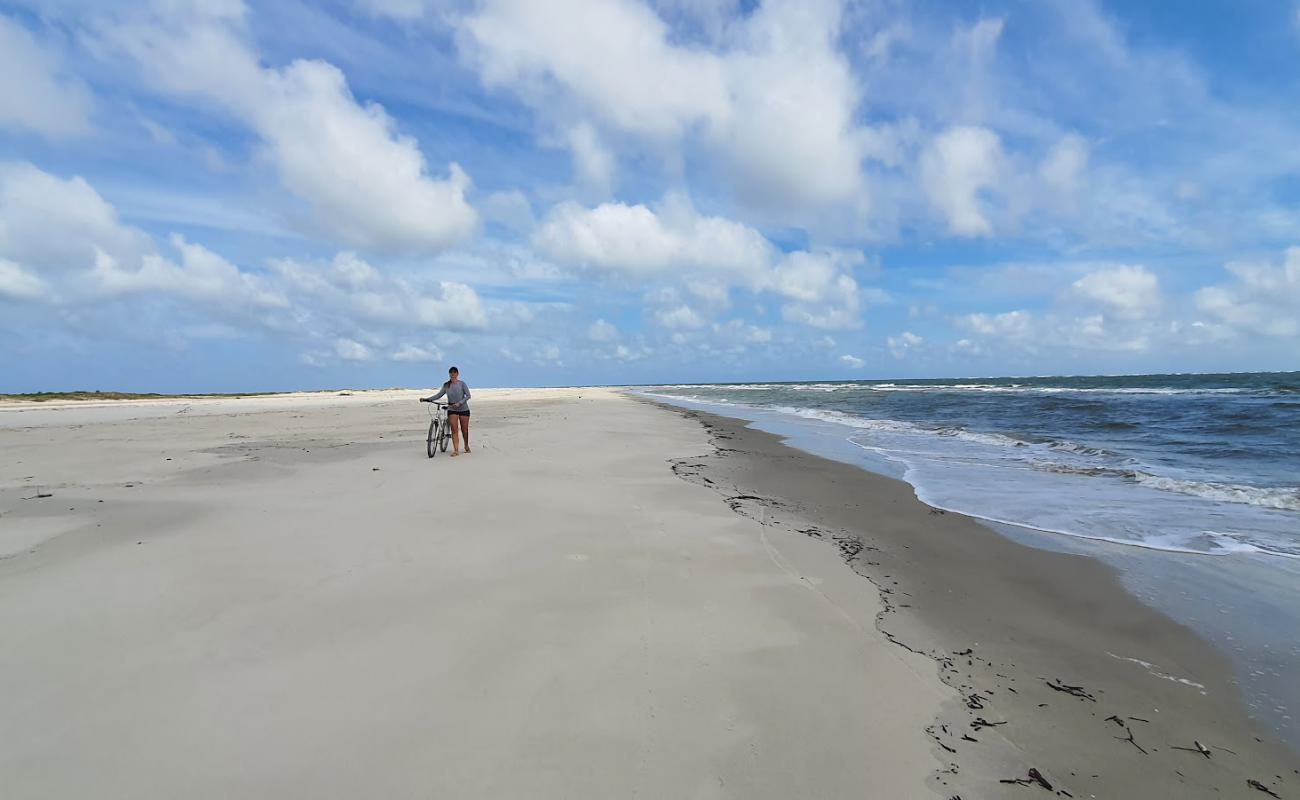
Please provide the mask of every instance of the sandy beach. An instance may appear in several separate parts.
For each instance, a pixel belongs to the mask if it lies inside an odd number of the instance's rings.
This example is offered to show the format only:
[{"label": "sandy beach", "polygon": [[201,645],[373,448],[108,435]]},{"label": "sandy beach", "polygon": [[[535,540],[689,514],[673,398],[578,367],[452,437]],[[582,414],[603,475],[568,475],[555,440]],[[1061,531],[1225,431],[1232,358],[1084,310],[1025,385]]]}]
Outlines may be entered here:
[{"label": "sandy beach", "polygon": [[733,510],[715,491],[674,475],[672,463],[713,454],[707,432],[696,420],[607,390],[476,391],[472,456],[426,459],[424,452],[425,407],[404,391],[208,400],[5,406],[0,415],[0,638],[0,769],[7,798],[279,797],[947,797],[933,776],[945,765],[927,726],[961,698],[939,678],[933,659],[893,644],[874,625],[883,606],[875,587],[846,567],[838,550],[808,536],[781,534]]},{"label": "sandy beach", "polygon": [[957,695],[927,727],[943,765],[934,778],[944,795],[965,798],[1043,796],[1184,798],[1294,796],[1300,777],[1300,757],[1247,715],[1227,657],[1195,634],[1139,601],[1123,588],[1114,570],[1095,559],[1020,545],[962,514],[940,512],[918,501],[906,483],[798,450],[742,421],[698,411],[674,409],[710,428],[716,450],[711,456],[678,461],[674,468],[683,478],[713,488],[740,513],[762,521],[771,539],[810,537],[838,550],[850,567],[879,588],[886,607],[877,624],[897,645],[930,656],[943,680]]}]

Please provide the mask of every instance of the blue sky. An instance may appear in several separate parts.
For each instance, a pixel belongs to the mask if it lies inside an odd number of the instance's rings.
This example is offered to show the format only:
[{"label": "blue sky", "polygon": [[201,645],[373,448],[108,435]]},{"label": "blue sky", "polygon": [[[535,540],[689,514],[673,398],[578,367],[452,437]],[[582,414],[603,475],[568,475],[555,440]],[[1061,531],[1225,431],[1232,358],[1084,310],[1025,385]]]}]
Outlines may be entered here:
[{"label": "blue sky", "polygon": [[350,386],[430,385],[454,362],[474,385],[509,385],[1300,369],[1300,4],[1284,2],[1107,3],[1073,0],[987,3],[679,0],[335,0],[320,3],[163,0],[126,4],[0,1],[0,391],[88,388],[164,391],[238,391]]}]

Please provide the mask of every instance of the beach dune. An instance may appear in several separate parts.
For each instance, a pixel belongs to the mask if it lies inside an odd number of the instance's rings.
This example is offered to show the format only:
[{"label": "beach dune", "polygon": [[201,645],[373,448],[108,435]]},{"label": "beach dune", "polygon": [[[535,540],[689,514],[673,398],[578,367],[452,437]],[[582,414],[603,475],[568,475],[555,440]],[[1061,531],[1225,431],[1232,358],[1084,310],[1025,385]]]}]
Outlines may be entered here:
[{"label": "beach dune", "polygon": [[472,456],[424,456],[425,408],[414,391],[3,408],[0,417],[0,732],[0,769],[6,798],[561,797],[748,798],[937,797],[926,780],[941,764],[924,729],[956,694],[937,680],[934,662],[889,643],[873,624],[881,604],[874,587],[846,568],[834,549],[807,537],[767,536],[761,520],[735,514],[712,490],[675,477],[670,462],[711,451],[703,428],[687,419],[607,390],[475,391]]}]

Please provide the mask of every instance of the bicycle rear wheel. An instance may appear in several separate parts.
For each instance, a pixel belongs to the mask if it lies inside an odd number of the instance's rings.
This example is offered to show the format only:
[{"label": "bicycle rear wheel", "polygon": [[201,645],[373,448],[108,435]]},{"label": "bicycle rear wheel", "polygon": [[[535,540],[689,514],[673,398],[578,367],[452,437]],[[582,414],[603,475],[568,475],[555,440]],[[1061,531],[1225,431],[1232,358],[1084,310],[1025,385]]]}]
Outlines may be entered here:
[{"label": "bicycle rear wheel", "polygon": [[443,428],[442,433],[440,447],[441,451],[445,453],[452,436],[452,431],[449,419]]},{"label": "bicycle rear wheel", "polygon": [[[428,433],[427,442],[427,456],[432,459],[436,454],[438,449],[438,445],[442,437],[439,424],[439,420],[435,417],[431,422]],[[443,448],[445,451],[445,444]]]}]

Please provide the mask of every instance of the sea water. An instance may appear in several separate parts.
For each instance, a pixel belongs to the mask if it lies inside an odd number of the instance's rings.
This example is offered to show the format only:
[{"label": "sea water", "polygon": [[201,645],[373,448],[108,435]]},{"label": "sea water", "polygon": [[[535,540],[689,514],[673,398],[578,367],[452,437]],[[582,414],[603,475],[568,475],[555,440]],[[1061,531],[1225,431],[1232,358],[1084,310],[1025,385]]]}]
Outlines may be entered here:
[{"label": "sea water", "polygon": [[1218,555],[1239,552],[1258,552],[1284,558],[1300,558],[1300,372],[1203,375],[1162,375],[644,386],[648,394],[754,409],[827,422],[841,429],[846,442],[897,465],[899,473],[928,504],[988,520],[1061,534],[1151,548]]},{"label": "sea water", "polygon": [[1300,680],[1300,516],[1300,373],[1277,373],[673,385],[640,387],[640,392],[674,404],[743,419],[803,450],[905,479],[924,502],[984,519],[999,533],[1029,546],[1094,557],[1114,566],[1128,591],[1208,639],[1232,660],[1246,710],[1300,753]]}]

